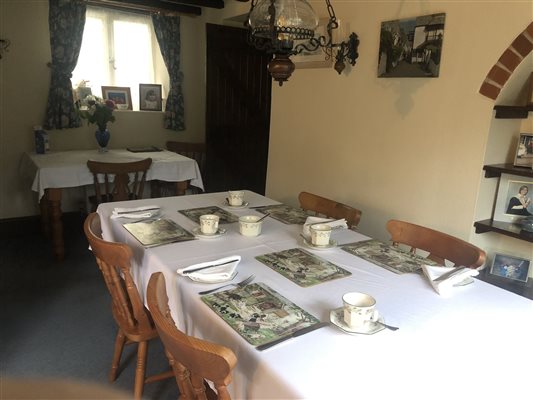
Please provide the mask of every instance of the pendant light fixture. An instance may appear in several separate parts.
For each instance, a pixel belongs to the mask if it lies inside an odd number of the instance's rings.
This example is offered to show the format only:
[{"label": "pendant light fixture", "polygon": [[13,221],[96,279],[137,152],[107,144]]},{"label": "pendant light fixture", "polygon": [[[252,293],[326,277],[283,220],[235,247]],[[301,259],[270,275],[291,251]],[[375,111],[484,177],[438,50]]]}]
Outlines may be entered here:
[{"label": "pendant light fixture", "polygon": [[340,74],[345,69],[345,62],[355,65],[358,54],[357,50],[359,43],[357,35],[352,32],[347,40],[339,43],[333,43],[333,31],[339,27],[334,10],[329,0],[325,0],[329,18],[326,28],[326,36],[316,36],[315,32],[318,26],[318,17],[309,3],[305,0],[251,0],[251,6],[245,25],[249,31],[248,40],[257,49],[273,55],[273,59],[268,63],[268,69],[275,81],[279,82],[280,87],[290,77],[295,67],[290,57],[304,52],[313,52],[321,48],[324,52],[326,60],[335,59],[334,69]]}]

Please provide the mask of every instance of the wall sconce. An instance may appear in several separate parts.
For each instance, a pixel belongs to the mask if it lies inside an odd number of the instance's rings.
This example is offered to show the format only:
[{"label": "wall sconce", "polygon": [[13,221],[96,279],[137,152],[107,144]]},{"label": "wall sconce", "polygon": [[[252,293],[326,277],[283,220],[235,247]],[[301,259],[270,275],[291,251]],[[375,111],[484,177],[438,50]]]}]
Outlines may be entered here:
[{"label": "wall sconce", "polygon": [[340,28],[334,11],[329,0],[325,0],[329,16],[328,24],[326,28],[327,36],[315,37],[315,31],[318,25],[318,18],[310,4],[305,0],[252,0],[250,9],[245,25],[249,33],[248,37],[249,41],[255,48],[273,55],[273,59],[268,63],[268,69],[275,81],[279,82],[280,87],[290,77],[295,68],[294,64],[289,57],[305,51],[313,52],[320,48],[325,52],[325,59],[335,58],[334,68],[339,74],[344,70],[346,61],[355,66],[358,55],[357,49],[359,44],[359,40],[356,34],[352,32],[347,40],[339,43],[333,43],[333,30]]}]

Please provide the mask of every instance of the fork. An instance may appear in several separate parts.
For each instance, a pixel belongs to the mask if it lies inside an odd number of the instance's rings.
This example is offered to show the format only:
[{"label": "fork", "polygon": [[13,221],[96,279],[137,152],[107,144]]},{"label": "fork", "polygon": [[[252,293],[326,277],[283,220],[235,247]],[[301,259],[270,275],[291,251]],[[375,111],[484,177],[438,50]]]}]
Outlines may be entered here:
[{"label": "fork", "polygon": [[243,280],[243,281],[236,283],[232,283],[221,286],[220,287],[204,291],[199,292],[198,294],[200,295],[204,295],[212,293],[226,287],[233,286],[239,287],[243,287],[252,281],[255,277],[254,275],[250,275],[250,276]]}]

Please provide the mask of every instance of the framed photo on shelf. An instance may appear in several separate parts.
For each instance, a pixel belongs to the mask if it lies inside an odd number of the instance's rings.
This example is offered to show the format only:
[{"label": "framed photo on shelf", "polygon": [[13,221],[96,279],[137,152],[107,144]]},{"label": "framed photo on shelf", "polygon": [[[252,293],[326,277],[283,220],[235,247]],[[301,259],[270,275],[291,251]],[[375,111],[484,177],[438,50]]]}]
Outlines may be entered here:
[{"label": "framed photo on shelf", "polygon": [[533,168],[533,134],[529,133],[521,133],[519,139],[516,151],[514,166]]},{"label": "framed photo on shelf", "polygon": [[92,95],[92,91],[90,87],[77,87],[74,92],[75,94],[75,101],[83,101],[87,96]]},{"label": "framed photo on shelf", "polygon": [[132,110],[132,105],[131,92],[129,87],[103,86],[102,87],[102,96],[104,100],[110,99],[114,101],[117,109],[120,110]]},{"label": "framed photo on shelf", "polygon": [[527,282],[528,280],[529,269],[531,264],[531,260],[509,255],[496,253],[490,270],[490,274],[515,281],[523,282]]},{"label": "framed photo on shelf", "polygon": [[140,110],[151,111],[162,111],[162,85],[158,84],[139,84],[139,92]]},{"label": "framed photo on shelf", "polygon": [[533,191],[533,179],[502,173],[500,179],[493,219],[497,221],[510,222],[517,222],[526,217],[533,215],[533,201],[532,197]]},{"label": "framed photo on shelf", "polygon": [[[296,69],[309,68],[327,68],[333,66],[333,57],[326,60],[326,55],[320,47],[314,51],[309,51],[305,50],[297,55],[291,57],[291,59],[294,63]],[[323,18],[319,20],[319,24],[315,32],[315,38],[318,38],[319,36],[323,36],[327,37],[327,33],[326,28],[329,20],[327,18]],[[302,43],[308,42],[303,40],[301,41],[295,41],[294,46],[299,45],[297,44]]]}]

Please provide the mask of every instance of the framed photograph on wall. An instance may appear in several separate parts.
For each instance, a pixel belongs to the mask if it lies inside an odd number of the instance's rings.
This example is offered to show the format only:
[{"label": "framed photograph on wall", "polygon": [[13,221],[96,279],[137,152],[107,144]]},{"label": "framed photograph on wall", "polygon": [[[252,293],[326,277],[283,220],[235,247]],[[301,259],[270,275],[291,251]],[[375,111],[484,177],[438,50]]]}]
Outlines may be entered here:
[{"label": "framed photograph on wall", "polygon": [[533,134],[529,133],[521,133],[519,139],[518,143],[515,157],[514,166],[533,168]]},{"label": "framed photograph on wall", "polygon": [[500,179],[493,219],[498,221],[509,222],[517,222],[526,217],[533,215],[533,201],[532,197],[533,187],[533,179],[502,173]]},{"label": "framed photograph on wall", "polygon": [[139,98],[140,110],[151,111],[162,111],[162,85],[158,84],[139,84]]},{"label": "framed photograph on wall", "polygon": [[[314,51],[308,51],[304,50],[299,54],[291,57],[291,59],[295,65],[296,69],[309,68],[327,68],[333,66],[333,58],[326,59],[326,55],[320,47]],[[318,38],[320,36],[327,36],[326,26],[327,28],[328,18],[324,18],[319,20],[319,24],[315,32],[315,37]],[[295,41],[295,46],[302,42],[308,42],[306,41]]]},{"label": "framed photograph on wall", "polygon": [[531,260],[504,254],[495,254],[495,256],[490,271],[491,274],[504,278],[521,282],[527,282]]},{"label": "framed photograph on wall", "polygon": [[117,109],[120,110],[132,110],[132,105],[131,92],[129,87],[102,86],[102,96],[104,100],[110,99],[114,101]]}]

